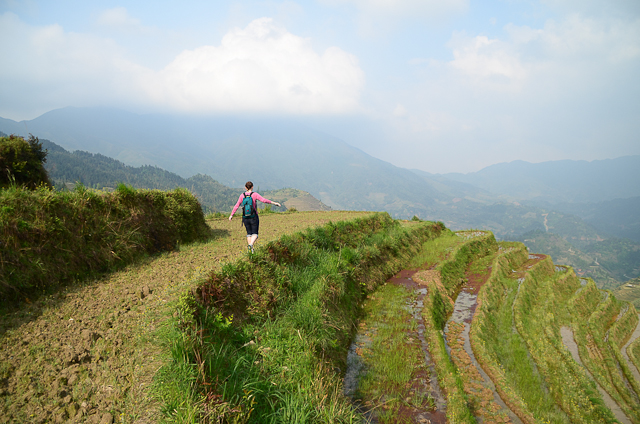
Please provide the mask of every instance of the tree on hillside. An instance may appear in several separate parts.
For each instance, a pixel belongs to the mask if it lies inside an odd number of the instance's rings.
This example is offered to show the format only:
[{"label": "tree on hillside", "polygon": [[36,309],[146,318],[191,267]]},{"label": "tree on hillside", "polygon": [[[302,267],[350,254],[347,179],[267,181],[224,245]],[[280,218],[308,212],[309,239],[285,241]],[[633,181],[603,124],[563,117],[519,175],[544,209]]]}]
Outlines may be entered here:
[{"label": "tree on hillside", "polygon": [[27,187],[33,189],[43,184],[51,187],[48,175],[44,167],[46,161],[47,151],[43,149],[42,145],[38,138],[32,135],[26,140],[22,137],[14,135],[0,137],[0,187],[5,188],[13,184]]}]

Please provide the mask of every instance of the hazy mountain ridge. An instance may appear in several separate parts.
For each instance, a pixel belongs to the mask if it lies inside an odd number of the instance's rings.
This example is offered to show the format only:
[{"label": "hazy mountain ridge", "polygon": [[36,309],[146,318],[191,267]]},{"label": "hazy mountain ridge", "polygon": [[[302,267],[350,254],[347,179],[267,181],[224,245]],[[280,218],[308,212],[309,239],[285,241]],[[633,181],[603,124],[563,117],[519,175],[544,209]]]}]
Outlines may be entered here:
[{"label": "hazy mountain ridge", "polygon": [[619,237],[631,239],[640,244],[640,201],[640,197],[631,197],[624,199],[617,199],[593,203],[560,203],[552,206],[554,209],[579,216],[586,222],[603,232]]},{"label": "hazy mountain ridge", "polygon": [[372,157],[336,138],[296,124],[290,124],[274,118],[243,119],[232,117],[206,119],[155,115],[139,115],[103,108],[67,108],[52,111],[28,122],[0,121],[0,130],[22,134],[28,131],[41,138],[46,138],[68,149],[81,149],[110,156],[132,166],[155,165],[186,178],[198,173],[206,174],[228,186],[240,187],[250,178],[263,189],[273,189],[292,186],[310,193],[332,208],[339,209],[387,210],[396,216],[410,217],[416,214],[425,214],[435,200],[445,196],[413,173]]},{"label": "hazy mountain ridge", "polygon": [[553,203],[562,203],[571,202],[590,203],[630,197],[640,196],[640,155],[635,155],[606,160],[582,161],[564,160],[535,163],[516,161],[492,165],[479,171],[465,174],[455,173],[442,174],[443,178],[470,184],[496,194],[510,196],[517,199]]},{"label": "hazy mountain ridge", "polygon": [[[207,175],[198,174],[186,179],[178,175],[154,166],[133,167],[103,155],[79,151],[69,152],[49,140],[41,139],[43,146],[49,152],[45,166],[53,182],[60,188],[70,188],[79,182],[88,187],[109,190],[122,183],[138,188],[170,190],[178,187],[187,188],[198,197],[205,211],[230,211],[235,204],[239,195],[244,190],[226,187]],[[276,190],[263,192],[267,197],[301,210],[329,210],[330,208],[320,202],[308,193],[297,189]],[[282,209],[274,206],[275,210]]]}]

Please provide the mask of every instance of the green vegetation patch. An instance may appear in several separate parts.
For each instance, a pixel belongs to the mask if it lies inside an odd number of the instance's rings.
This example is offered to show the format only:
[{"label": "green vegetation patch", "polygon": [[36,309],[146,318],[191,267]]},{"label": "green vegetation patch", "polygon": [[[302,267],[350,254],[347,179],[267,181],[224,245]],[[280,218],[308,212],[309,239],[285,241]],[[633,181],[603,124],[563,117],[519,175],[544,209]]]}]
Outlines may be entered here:
[{"label": "green vegetation patch", "polygon": [[493,262],[491,276],[480,292],[471,332],[471,343],[476,357],[496,385],[496,389],[502,398],[524,423],[549,422],[560,423],[569,421],[566,416],[556,405],[543,378],[530,355],[525,341],[516,330],[513,311],[513,305],[523,280],[522,271],[526,266],[528,255],[525,246],[519,243],[501,243],[500,253]]},{"label": "green vegetation patch", "polygon": [[43,164],[46,160],[47,152],[43,148],[38,138],[31,136],[27,140],[18,136],[13,135],[6,137],[0,137],[0,188],[5,188],[13,186],[19,186],[34,189],[41,185],[50,186],[49,178]]},{"label": "green vegetation patch", "polygon": [[[609,423],[616,422],[613,414],[605,405],[598,393],[596,385],[586,374],[581,365],[575,362],[571,354],[564,345],[561,336],[561,326],[577,325],[568,306],[577,298],[590,302],[590,297],[583,297],[582,293],[588,293],[570,269],[560,272],[554,272],[553,262],[548,258],[535,265],[527,273],[514,302],[514,317],[516,329],[527,345],[528,350],[545,382],[554,401],[568,416],[570,422],[596,423],[596,422]],[[595,293],[599,302],[601,297],[596,289]]]},{"label": "green vegetation patch", "polygon": [[360,314],[360,306],[367,293],[403,267],[426,239],[436,237],[443,229],[441,225],[429,223],[402,226],[383,213],[368,218],[330,224],[281,238],[262,247],[246,260],[229,264],[207,278],[194,293],[184,297],[179,307],[180,317],[173,322],[178,331],[168,338],[173,358],[160,372],[157,387],[166,420],[172,422],[212,421],[217,422],[351,422],[359,420],[358,414],[341,392],[341,375],[345,371],[347,351]]},{"label": "green vegetation patch", "polygon": [[75,278],[90,272],[103,271],[113,266],[129,262],[142,254],[175,249],[179,243],[186,243],[207,237],[210,232],[197,199],[187,191],[182,189],[166,192],[155,190],[138,190],[122,185],[112,193],[95,192],[80,186],[72,192],[57,192],[44,187],[34,190],[12,187],[0,191],[0,292],[5,300],[22,297],[34,291],[42,291],[63,281]]},{"label": "green vegetation patch", "polygon": [[629,280],[622,284],[614,290],[614,294],[618,299],[632,303],[636,309],[640,309],[640,278],[634,278],[636,279]]},{"label": "green vegetation patch", "polygon": [[609,394],[633,422],[640,422],[640,404],[638,400],[638,384],[629,384],[630,371],[625,361],[620,354],[618,343],[614,340],[609,339],[612,329],[615,339],[623,340],[629,336],[635,328],[631,325],[638,318],[632,319],[620,320],[626,315],[621,303],[608,290],[602,293],[603,299],[589,318],[587,322],[579,321],[574,323],[576,340],[578,343],[582,360],[595,379]]},{"label": "green vegetation patch", "polygon": [[416,331],[416,324],[406,306],[413,295],[403,287],[386,283],[371,295],[364,305],[364,318],[360,324],[359,332],[367,339],[358,348],[358,353],[362,358],[365,370],[358,386],[356,398],[363,402],[367,410],[373,410],[379,423],[396,423],[403,414],[414,409],[429,410],[435,408],[435,401],[427,391],[428,386],[419,380],[425,378],[426,368],[424,357]]}]

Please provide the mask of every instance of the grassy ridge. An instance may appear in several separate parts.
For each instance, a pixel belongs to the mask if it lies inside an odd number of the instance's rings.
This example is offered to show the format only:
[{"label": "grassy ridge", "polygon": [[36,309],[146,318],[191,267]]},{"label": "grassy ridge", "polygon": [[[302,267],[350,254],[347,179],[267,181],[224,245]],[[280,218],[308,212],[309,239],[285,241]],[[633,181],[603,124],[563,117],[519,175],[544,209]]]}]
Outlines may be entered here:
[{"label": "grassy ridge", "polygon": [[[603,294],[606,298],[600,303],[586,323],[582,321],[574,323],[576,339],[579,345],[581,358],[598,383],[603,387],[633,422],[640,422],[640,406],[637,395],[628,384],[628,378],[631,374],[624,359],[620,356],[619,347],[612,339],[607,342],[609,330],[614,324],[621,311],[622,304],[607,290]],[[614,329],[614,334],[618,333],[618,338],[626,338],[635,330],[631,325],[632,321],[623,322],[619,324],[622,331]]]},{"label": "grassy ridge", "polygon": [[104,193],[87,190],[81,187],[72,192],[58,192],[44,188],[33,190],[11,188],[0,191],[0,294],[4,300],[20,297],[35,290],[42,290],[61,281],[77,277],[92,271],[103,271],[115,265],[128,263],[142,254],[174,249],[180,243],[191,242],[207,236],[209,232],[199,203],[188,191],[180,189],[168,192],[153,190],[137,190],[121,185],[114,193]]},{"label": "grassy ridge", "polygon": [[640,337],[633,342],[633,343],[629,345],[627,349],[627,353],[633,364],[640,370]]},{"label": "grassy ridge", "polygon": [[247,260],[229,264],[203,281],[194,296],[185,296],[181,309],[181,319],[176,321],[171,339],[173,359],[159,374],[158,394],[164,404],[165,418],[172,422],[194,422],[200,420],[218,422],[356,422],[359,416],[339,391],[348,345],[354,333],[361,302],[366,294],[407,263],[410,257],[420,249],[424,240],[435,237],[444,229],[440,224],[418,223],[402,226],[384,213],[369,218],[328,225],[282,238],[261,248]]},{"label": "grassy ridge", "polygon": [[407,303],[412,301],[414,296],[412,292],[401,286],[385,283],[364,302],[363,318],[359,324],[359,334],[366,334],[359,342],[357,338],[356,353],[362,361],[362,373],[353,396],[368,409],[369,414],[375,414],[376,420],[381,424],[402,422],[403,417],[408,422],[407,416],[417,410],[432,410],[435,406],[435,400],[431,395],[429,386],[424,383],[425,371],[424,353],[414,338],[417,333],[417,322],[413,319],[412,314],[407,308]]},{"label": "grassy ridge", "polygon": [[573,297],[576,290],[580,288],[579,282],[570,269],[562,272],[555,272],[550,257],[537,264],[528,272],[514,304],[516,328],[527,344],[528,349],[549,388],[550,395],[568,416],[571,422],[586,423],[604,422],[611,423],[615,421],[613,414],[604,404],[598,393],[594,383],[587,377],[581,366],[574,361],[570,353],[566,350],[560,337],[560,327],[572,324],[570,312],[566,307],[568,301]]},{"label": "grassy ridge", "polygon": [[470,334],[470,341],[476,357],[487,374],[492,378],[501,397],[510,408],[524,423],[549,422],[567,422],[557,410],[549,393],[545,390],[546,386],[528,352],[526,343],[514,328],[513,305],[521,281],[517,277],[521,274],[512,272],[520,269],[527,260],[528,254],[525,246],[519,243],[501,243],[500,253],[492,263],[491,276],[480,292],[478,298],[478,306],[475,313]]}]

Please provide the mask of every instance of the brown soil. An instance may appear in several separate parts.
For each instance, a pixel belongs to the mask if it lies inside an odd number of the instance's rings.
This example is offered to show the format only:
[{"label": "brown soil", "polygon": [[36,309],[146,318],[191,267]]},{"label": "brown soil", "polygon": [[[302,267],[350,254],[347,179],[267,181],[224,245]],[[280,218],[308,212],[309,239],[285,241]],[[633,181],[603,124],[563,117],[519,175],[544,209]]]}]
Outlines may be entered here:
[{"label": "brown soil", "polygon": [[[155,422],[158,418],[158,400],[152,397],[149,391],[154,375],[166,358],[158,332],[164,320],[172,314],[177,297],[195,283],[198,278],[220,268],[223,263],[236,260],[246,255],[246,235],[237,218],[230,222],[226,219],[208,221],[216,237],[206,243],[184,246],[178,251],[154,256],[97,280],[84,282],[19,307],[17,311],[0,317],[0,423],[84,423]],[[354,212],[310,212],[306,213],[262,215],[260,244],[309,227],[365,215]]]}]

